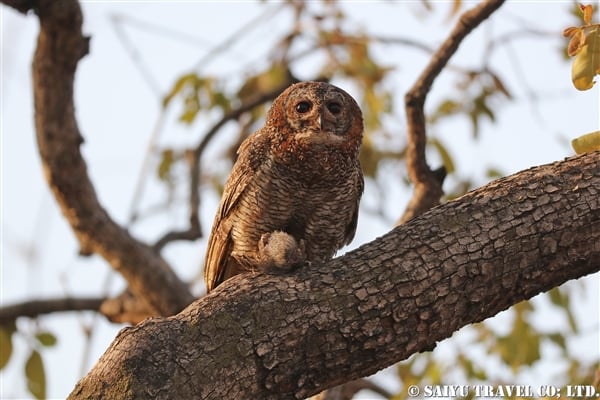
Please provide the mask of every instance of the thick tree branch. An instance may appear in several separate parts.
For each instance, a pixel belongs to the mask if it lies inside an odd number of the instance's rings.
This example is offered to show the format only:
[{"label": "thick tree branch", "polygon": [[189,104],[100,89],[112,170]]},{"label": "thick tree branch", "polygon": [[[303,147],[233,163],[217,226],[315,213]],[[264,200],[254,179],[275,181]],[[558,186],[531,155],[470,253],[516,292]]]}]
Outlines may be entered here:
[{"label": "thick tree branch", "polygon": [[0,3],[2,3],[13,8],[19,12],[25,14],[30,11],[35,9],[36,0],[0,0]]},{"label": "thick tree branch", "polygon": [[405,104],[408,129],[407,158],[407,168],[411,181],[415,186],[413,195],[399,223],[403,223],[428,210],[439,203],[442,193],[442,186],[444,175],[431,170],[426,160],[425,150],[427,142],[424,109],[425,101],[434,81],[441,72],[466,36],[503,4],[505,0],[486,0],[462,15],[450,35],[433,55],[430,62],[413,86],[405,95]]},{"label": "thick tree branch", "polygon": [[[166,262],[150,247],[136,240],[113,220],[100,204],[88,175],[85,162],[79,150],[83,140],[79,132],[74,113],[73,84],[77,62],[88,52],[88,39],[81,34],[82,15],[78,2],[74,0],[34,0],[27,2],[15,2],[24,7],[29,7],[37,12],[40,22],[40,31],[33,66],[35,121],[38,145],[47,181],[65,217],[75,232],[83,251],[97,253],[104,257],[116,271],[122,274],[134,294],[145,301],[157,315],[171,315],[181,310],[194,299],[187,288],[177,277]],[[14,6],[14,1],[9,2],[3,2]]]},{"label": "thick tree branch", "polygon": [[62,298],[58,299],[32,300],[19,303],[0,307],[0,326],[13,321],[19,317],[26,317],[33,318],[42,315],[58,312],[87,311],[98,311],[105,298]]},{"label": "thick tree branch", "polygon": [[600,151],[527,170],[491,183],[456,200],[435,208],[397,228],[380,238],[323,265],[310,265],[286,275],[247,274],[236,276],[174,317],[153,319],[122,331],[89,374],[78,383],[69,399],[122,398],[190,398],[211,399],[244,398],[276,399],[303,398],[344,382],[368,375],[420,351],[429,350],[461,327],[490,317],[516,303],[566,282],[600,270]]}]

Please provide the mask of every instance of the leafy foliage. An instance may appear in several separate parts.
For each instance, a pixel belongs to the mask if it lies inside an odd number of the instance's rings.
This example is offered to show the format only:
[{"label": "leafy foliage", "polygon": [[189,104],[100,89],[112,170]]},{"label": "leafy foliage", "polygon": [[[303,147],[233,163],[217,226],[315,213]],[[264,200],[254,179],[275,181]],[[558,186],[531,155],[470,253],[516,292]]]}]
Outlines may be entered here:
[{"label": "leafy foliage", "polygon": [[571,38],[568,45],[568,55],[575,58],[572,65],[572,80],[575,87],[579,90],[588,90],[592,88],[595,82],[594,79],[596,75],[600,74],[600,24],[592,24],[592,18],[594,10],[592,5],[585,5],[579,4],[579,8],[583,22],[583,26],[566,28],[563,32],[563,36]]},{"label": "leafy foliage", "polygon": [[29,354],[23,367],[24,375],[27,382],[27,388],[32,395],[37,399],[46,399],[46,375],[44,363],[41,353],[42,348],[49,348],[55,346],[57,342],[56,336],[52,332],[41,330],[37,330],[31,335],[27,332],[23,330],[18,330],[14,322],[0,326],[0,370],[6,367],[13,354],[13,341],[16,336],[21,336],[29,346]]},{"label": "leafy foliage", "polygon": [[488,69],[480,71],[469,71],[463,75],[456,85],[458,96],[451,98],[447,98],[440,102],[429,118],[429,123],[436,124],[440,122],[445,118],[460,115],[467,116],[471,123],[472,129],[472,133],[475,138],[479,136],[481,120],[487,119],[493,122],[496,120],[496,115],[494,103],[499,99],[512,99],[512,96],[500,76]]},{"label": "leafy foliage", "polygon": [[204,76],[200,76],[195,73],[190,73],[178,78],[171,90],[165,97],[163,101],[163,107],[168,106],[171,101],[178,96],[182,97],[183,110],[178,119],[187,124],[192,124],[201,110],[209,110],[213,108],[219,108],[226,112],[230,109],[230,104],[226,95],[220,89],[218,82],[213,78]]}]

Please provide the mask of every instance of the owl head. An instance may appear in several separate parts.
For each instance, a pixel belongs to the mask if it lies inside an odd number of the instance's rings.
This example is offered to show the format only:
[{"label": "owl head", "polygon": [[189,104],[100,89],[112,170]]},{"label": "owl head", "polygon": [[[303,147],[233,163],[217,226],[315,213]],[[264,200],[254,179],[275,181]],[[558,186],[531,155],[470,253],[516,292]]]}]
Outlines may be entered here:
[{"label": "owl head", "polygon": [[302,82],[290,86],[275,99],[267,116],[267,125],[274,128],[276,138],[281,146],[299,147],[303,149],[318,147],[334,147],[357,155],[362,139],[363,129],[362,113],[356,101],[345,91],[333,85],[322,82]]}]

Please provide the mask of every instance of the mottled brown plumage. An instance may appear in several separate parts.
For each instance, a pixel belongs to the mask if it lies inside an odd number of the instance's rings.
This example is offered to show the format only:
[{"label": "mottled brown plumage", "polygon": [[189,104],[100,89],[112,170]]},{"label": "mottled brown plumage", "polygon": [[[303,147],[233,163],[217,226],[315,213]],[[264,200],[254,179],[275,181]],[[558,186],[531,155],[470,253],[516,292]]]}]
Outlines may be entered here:
[{"label": "mottled brown plumage", "polygon": [[356,231],[359,201],[363,190],[363,178],[358,156],[363,130],[362,114],[355,100],[344,91],[330,84],[317,82],[304,82],[290,86],[274,102],[268,113],[265,126],[246,139],[239,148],[238,157],[226,185],[210,236],[205,263],[205,278],[208,292],[225,280],[237,274],[260,269],[268,255],[261,253],[263,248],[272,251],[265,243],[264,234],[279,231],[289,234],[303,247],[300,253],[309,261],[324,261],[333,257],[338,249],[351,241]]}]

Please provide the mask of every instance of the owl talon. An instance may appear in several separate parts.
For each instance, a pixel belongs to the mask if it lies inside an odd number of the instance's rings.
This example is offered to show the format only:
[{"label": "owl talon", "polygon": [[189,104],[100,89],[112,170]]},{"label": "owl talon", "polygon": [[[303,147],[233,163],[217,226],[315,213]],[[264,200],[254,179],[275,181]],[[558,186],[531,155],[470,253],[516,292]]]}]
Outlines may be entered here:
[{"label": "owl talon", "polygon": [[288,272],[302,265],[306,262],[305,245],[303,239],[298,243],[294,237],[285,232],[279,231],[269,233],[265,233],[261,237],[258,244],[258,264],[260,269],[266,272]]}]

